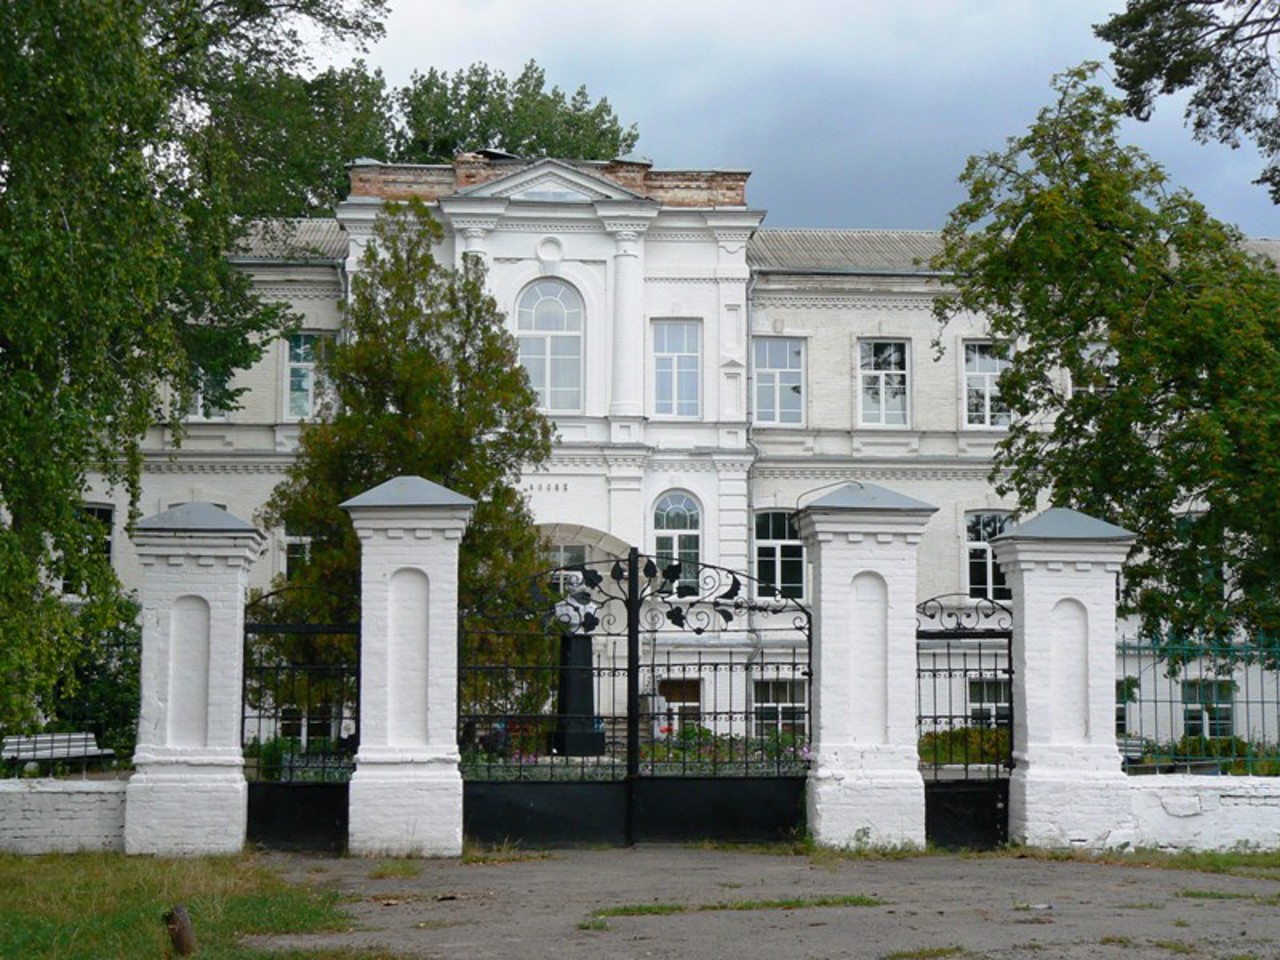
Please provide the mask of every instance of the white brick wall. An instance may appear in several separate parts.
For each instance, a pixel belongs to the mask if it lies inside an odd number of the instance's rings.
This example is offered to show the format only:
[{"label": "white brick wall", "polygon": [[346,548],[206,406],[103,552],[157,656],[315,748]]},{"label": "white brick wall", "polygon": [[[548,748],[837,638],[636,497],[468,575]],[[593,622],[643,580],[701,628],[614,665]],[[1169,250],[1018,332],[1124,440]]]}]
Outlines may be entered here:
[{"label": "white brick wall", "polygon": [[27,855],[104,851],[119,852],[124,850],[124,832],[126,781],[59,780],[45,779],[0,779],[0,853]]}]

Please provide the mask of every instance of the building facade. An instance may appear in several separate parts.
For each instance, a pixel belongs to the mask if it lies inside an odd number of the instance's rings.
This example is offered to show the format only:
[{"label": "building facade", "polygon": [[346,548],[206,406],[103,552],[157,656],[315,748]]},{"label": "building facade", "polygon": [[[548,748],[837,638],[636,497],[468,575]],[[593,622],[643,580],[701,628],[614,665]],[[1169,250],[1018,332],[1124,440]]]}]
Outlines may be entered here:
[{"label": "building facade", "polygon": [[[426,201],[445,228],[438,259],[457,265],[467,253],[485,258],[492,292],[520,343],[521,359],[558,434],[546,467],[524,477],[524,487],[555,562],[572,563],[618,555],[633,543],[644,551],[749,571],[792,596],[806,596],[807,565],[789,515],[807,501],[848,480],[872,481],[940,507],[923,543],[919,596],[955,593],[1000,597],[1004,586],[986,545],[1009,513],[988,482],[992,450],[1007,420],[994,385],[1002,362],[988,349],[979,319],[939,330],[930,308],[939,283],[926,264],[939,239],[926,231],[769,230],[747,200],[745,171],[660,171],[643,162],[530,162],[502,156],[466,155],[447,166],[393,166],[364,161],[352,167],[352,194],[331,219],[305,220],[287,239],[260,235],[237,261],[265,297],[286,302],[303,318],[298,331],[272,345],[261,363],[237,376],[243,406],[235,411],[193,409],[180,445],[163,426],[148,434],[141,512],[147,516],[195,499],[211,501],[252,520],[293,458],[300,424],[316,414],[321,387],[314,368],[319,345],[339,330],[342,300],[383,203],[415,197]],[[113,516],[113,558],[128,586],[143,575],[124,532],[124,504],[95,488],[89,503]],[[260,587],[306,549],[286,531],[271,531],[266,561],[254,567]]]}]

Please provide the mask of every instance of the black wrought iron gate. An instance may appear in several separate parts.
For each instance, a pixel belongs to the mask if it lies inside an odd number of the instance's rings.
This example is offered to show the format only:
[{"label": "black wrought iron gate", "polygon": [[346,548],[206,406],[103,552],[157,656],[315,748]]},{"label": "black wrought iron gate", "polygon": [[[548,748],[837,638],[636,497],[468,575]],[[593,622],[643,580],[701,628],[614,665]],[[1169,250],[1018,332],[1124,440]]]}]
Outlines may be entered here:
[{"label": "black wrought iron gate", "polygon": [[930,843],[943,848],[992,848],[1008,840],[1008,787],[1012,761],[1013,710],[1011,658],[1012,612],[998,601],[951,595],[932,598],[917,607],[917,733],[926,800],[926,837]]},{"label": "black wrought iron gate", "polygon": [[280,600],[289,590],[263,596],[246,609],[242,739],[248,788],[248,842],[275,849],[345,850],[348,830],[348,789],[358,740],[359,660],[359,623],[309,623],[296,621],[298,605]]},{"label": "black wrought iron gate", "polygon": [[626,558],[552,570],[500,593],[461,615],[459,693],[465,831],[484,842],[518,841],[533,844],[775,839],[803,829],[805,779],[808,765],[810,611],[797,601],[746,575],[715,566],[657,562],[632,550]]}]

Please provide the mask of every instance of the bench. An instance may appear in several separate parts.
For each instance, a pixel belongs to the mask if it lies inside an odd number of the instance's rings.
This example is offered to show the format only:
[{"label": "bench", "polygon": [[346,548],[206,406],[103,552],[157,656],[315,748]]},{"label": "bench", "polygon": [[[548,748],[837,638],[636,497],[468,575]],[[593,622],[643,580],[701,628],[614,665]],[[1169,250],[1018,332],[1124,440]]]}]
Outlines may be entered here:
[{"label": "bench", "polygon": [[20,763],[44,761],[83,761],[108,758],[114,756],[114,750],[99,748],[94,733],[80,732],[76,733],[44,733],[25,736],[6,736],[0,749],[0,759],[6,762]]}]

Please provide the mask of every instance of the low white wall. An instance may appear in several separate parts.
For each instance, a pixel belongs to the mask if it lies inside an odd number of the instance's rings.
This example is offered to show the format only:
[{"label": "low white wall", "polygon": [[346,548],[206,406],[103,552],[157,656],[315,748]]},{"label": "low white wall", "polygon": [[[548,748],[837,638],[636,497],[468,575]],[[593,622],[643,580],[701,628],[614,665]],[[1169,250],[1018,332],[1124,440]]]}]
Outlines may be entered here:
[{"label": "low white wall", "polygon": [[1280,849],[1280,778],[1223,776],[1160,775],[1130,778],[1133,837],[1122,837],[1119,830],[1112,838],[1114,846],[1128,840],[1133,846],[1178,850],[1219,850],[1237,848]]},{"label": "low white wall", "polygon": [[34,854],[124,850],[125,797],[127,781],[60,780],[48,779],[0,779],[0,852],[14,854]]}]

